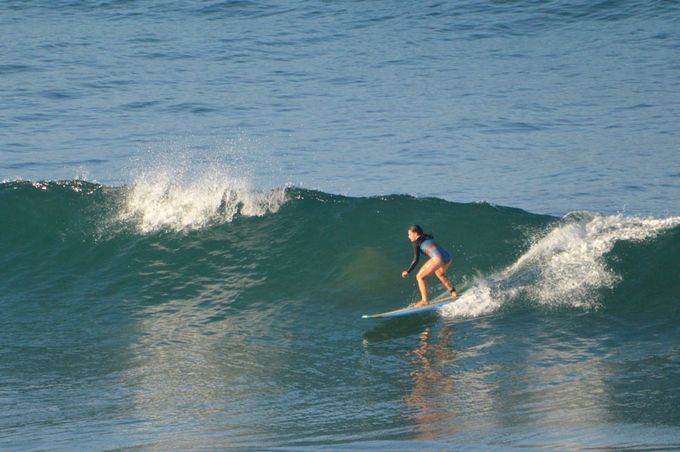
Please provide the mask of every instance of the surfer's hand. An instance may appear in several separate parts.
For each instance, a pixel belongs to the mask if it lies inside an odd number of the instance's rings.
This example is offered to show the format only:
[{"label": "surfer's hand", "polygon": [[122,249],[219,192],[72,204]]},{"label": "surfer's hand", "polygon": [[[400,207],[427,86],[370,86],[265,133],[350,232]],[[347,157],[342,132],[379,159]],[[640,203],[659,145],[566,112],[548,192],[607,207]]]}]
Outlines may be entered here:
[{"label": "surfer's hand", "polygon": [[407,278],[409,274],[408,272],[404,271],[403,271],[401,275],[402,275],[402,278]]}]

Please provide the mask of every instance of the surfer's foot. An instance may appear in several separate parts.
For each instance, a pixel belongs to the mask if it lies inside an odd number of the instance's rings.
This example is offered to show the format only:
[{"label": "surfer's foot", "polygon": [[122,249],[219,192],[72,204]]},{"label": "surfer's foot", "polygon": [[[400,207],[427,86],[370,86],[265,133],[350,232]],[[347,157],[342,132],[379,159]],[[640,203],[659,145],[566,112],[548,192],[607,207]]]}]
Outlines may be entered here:
[{"label": "surfer's foot", "polygon": [[420,300],[420,301],[416,303],[414,307],[417,307],[415,308],[426,306],[428,303],[428,301],[424,300]]},{"label": "surfer's foot", "polygon": [[450,292],[451,296],[453,297],[457,297],[457,293],[455,289],[452,289]]}]

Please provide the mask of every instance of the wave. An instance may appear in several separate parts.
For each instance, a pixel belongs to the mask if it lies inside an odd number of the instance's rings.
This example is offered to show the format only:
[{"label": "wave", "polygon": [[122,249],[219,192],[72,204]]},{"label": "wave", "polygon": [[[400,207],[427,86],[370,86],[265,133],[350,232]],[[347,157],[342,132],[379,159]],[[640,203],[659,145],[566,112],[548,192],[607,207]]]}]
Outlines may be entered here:
[{"label": "wave", "polygon": [[[220,303],[240,310],[267,301],[295,307],[322,300],[343,309],[360,311],[396,308],[417,298],[415,283],[398,277],[411,258],[405,230],[412,223],[421,223],[455,256],[451,276],[463,292],[459,301],[443,312],[449,318],[474,317],[520,306],[541,309],[611,310],[642,302],[669,310],[678,292],[680,260],[680,217],[649,218],[581,212],[558,218],[483,203],[461,204],[432,198],[422,199],[400,195],[354,198],[290,187],[264,191],[251,190],[243,181],[207,177],[183,184],[166,175],[142,178],[130,186],[112,187],[77,180],[56,182],[9,182],[0,184],[0,269],[5,275],[2,292],[14,300],[48,296],[69,299],[137,299],[160,303],[171,298]],[[444,291],[432,281],[433,296]]]},{"label": "wave", "polygon": [[[612,263],[621,258],[612,252],[620,244],[640,244],[651,248],[651,241],[665,231],[674,230],[677,243],[680,216],[661,219],[617,216],[604,216],[586,212],[570,214],[529,240],[529,247],[509,266],[488,276],[476,277],[468,291],[461,298],[461,302],[451,306],[445,311],[447,315],[455,317],[474,317],[495,311],[513,300],[526,299],[542,307],[555,308],[566,307],[589,309],[599,309],[607,292],[615,289],[623,279],[623,275],[612,268]],[[673,268],[666,268],[671,281],[677,280],[671,274]]]}]

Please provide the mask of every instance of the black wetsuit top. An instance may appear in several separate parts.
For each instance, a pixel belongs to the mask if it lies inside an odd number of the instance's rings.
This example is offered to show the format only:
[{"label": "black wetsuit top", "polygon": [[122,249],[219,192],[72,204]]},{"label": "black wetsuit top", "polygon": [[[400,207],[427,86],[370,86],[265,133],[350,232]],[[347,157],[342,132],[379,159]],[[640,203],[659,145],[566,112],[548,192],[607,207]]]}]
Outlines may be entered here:
[{"label": "black wetsuit top", "polygon": [[431,257],[438,257],[445,263],[449,263],[452,259],[446,250],[436,243],[431,235],[425,234],[422,235],[412,243],[413,247],[414,257],[412,263],[406,271],[410,273],[419,262],[420,254],[424,253]]}]

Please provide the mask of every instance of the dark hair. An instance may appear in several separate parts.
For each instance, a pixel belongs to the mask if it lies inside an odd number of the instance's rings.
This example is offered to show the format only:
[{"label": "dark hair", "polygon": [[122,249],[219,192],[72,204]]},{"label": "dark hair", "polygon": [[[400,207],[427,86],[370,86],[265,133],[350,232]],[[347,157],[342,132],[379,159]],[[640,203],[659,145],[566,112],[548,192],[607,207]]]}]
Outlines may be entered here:
[{"label": "dark hair", "polygon": [[416,233],[420,235],[424,235],[423,229],[419,225],[415,224],[408,228],[409,231]]},{"label": "dark hair", "polygon": [[435,238],[430,234],[425,233],[420,225],[414,224],[407,229],[425,238],[429,238],[432,239]]}]

